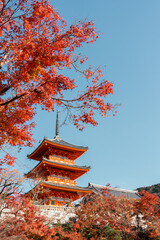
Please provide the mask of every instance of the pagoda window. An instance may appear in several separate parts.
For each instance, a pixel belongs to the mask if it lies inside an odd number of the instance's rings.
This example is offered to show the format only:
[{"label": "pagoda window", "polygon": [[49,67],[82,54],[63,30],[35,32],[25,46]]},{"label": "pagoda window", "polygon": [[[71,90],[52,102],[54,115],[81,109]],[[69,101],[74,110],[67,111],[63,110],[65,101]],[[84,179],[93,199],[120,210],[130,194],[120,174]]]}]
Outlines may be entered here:
[{"label": "pagoda window", "polygon": [[55,201],[51,201],[51,205],[55,205]]}]

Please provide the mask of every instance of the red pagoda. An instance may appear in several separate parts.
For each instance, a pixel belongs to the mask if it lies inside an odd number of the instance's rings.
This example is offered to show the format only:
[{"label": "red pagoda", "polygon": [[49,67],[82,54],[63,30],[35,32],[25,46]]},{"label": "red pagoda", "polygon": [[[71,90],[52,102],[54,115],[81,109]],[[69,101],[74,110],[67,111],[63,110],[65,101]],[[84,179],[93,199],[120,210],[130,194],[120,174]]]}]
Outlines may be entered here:
[{"label": "red pagoda", "polygon": [[78,178],[90,170],[90,167],[82,166],[75,165],[75,160],[85,153],[88,149],[87,147],[77,146],[71,144],[62,140],[59,136],[59,126],[58,113],[57,111],[56,130],[56,135],[54,139],[45,138],[41,143],[28,157],[39,162],[32,170],[25,175],[25,177],[35,180],[38,180],[38,184],[25,195],[32,199],[36,196],[36,200],[38,200],[40,204],[45,205],[66,206],[70,207],[72,202],[79,199],[92,192],[92,190],[87,187],[81,187],[76,185],[76,179]]}]

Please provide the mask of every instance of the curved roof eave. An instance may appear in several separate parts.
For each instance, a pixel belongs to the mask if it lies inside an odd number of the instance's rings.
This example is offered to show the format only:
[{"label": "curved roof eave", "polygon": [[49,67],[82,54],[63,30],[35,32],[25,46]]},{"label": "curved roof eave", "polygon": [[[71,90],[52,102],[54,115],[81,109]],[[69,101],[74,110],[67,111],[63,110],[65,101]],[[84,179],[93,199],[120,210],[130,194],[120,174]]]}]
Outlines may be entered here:
[{"label": "curved roof eave", "polygon": [[71,190],[75,192],[77,191],[89,193],[93,191],[91,189],[87,187],[73,186],[66,185],[60,184],[56,184],[50,183],[46,181],[42,181],[40,182],[33,188],[24,194],[24,195],[28,195],[29,194],[39,186],[46,187],[52,187],[58,190],[59,189],[61,191],[63,189],[67,191],[67,190],[71,191]]},{"label": "curved roof eave", "polygon": [[71,144],[65,141],[60,138],[61,139],[53,138],[55,139],[50,139],[45,137],[44,139],[52,143],[59,144],[57,145],[69,147],[74,149],[83,150],[87,151],[88,149],[88,147],[79,146]]},{"label": "curved roof eave", "polygon": [[27,177],[27,175],[28,175],[35,171],[36,168],[42,164],[44,163],[42,162],[46,162],[55,164],[59,166],[63,166],[70,167],[76,170],[82,171],[87,170],[89,171],[91,167],[90,166],[86,167],[88,166],[82,166],[74,165],[64,164],[52,161],[45,158],[41,158],[43,159],[32,169],[27,173],[23,175]]},{"label": "curved roof eave", "polygon": [[73,150],[79,152],[83,152],[79,154],[81,155],[88,150],[88,147],[77,146],[66,142],[61,139],[59,140],[57,140],[57,138],[52,139],[44,138],[42,142],[41,141],[40,145],[30,154],[26,156],[31,159],[35,156],[38,151],[42,151],[42,149],[44,145],[45,144],[50,143],[48,144],[53,144],[53,146],[58,147],[63,149],[61,150],[68,150],[72,151]]}]

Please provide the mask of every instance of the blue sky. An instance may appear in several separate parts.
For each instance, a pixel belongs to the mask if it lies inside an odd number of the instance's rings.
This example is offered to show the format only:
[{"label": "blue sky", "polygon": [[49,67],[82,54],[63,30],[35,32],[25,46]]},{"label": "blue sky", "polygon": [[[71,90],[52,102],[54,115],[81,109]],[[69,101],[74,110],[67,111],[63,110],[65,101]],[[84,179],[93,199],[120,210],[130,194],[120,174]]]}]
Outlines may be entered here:
[{"label": "blue sky", "polygon": [[[88,146],[90,150],[76,161],[76,165],[89,165],[92,167],[89,173],[83,176],[77,181],[79,186],[87,186],[88,182],[100,184],[111,184],[111,186],[129,189],[155,184],[160,182],[160,177],[159,173],[160,165],[160,91],[160,16],[160,0],[136,0],[132,1],[126,0],[102,0],[98,1],[94,0],[83,0],[79,1],[71,0],[56,0],[50,2],[67,21],[68,25],[72,24],[77,20],[94,20],[98,31],[100,32],[100,37],[95,44],[87,45],[83,48],[83,53],[89,57],[88,62],[94,66],[106,66],[104,72],[104,78],[114,83],[114,95],[108,99],[114,104],[121,104],[118,110],[116,117],[102,118],[98,115],[97,118],[99,123],[97,127],[86,126],[86,129],[82,132],[77,131],[72,124],[60,127],[60,136],[65,140],[73,144],[78,145]],[[55,130],[55,113],[48,113],[39,110],[35,118],[37,125],[33,132],[33,136],[37,141],[35,148],[45,135],[46,136],[53,139]],[[17,167],[23,172],[27,172],[35,165],[34,161],[28,160],[26,156],[35,149],[23,148],[19,158]],[[64,119],[63,114],[60,114],[60,122]]]}]

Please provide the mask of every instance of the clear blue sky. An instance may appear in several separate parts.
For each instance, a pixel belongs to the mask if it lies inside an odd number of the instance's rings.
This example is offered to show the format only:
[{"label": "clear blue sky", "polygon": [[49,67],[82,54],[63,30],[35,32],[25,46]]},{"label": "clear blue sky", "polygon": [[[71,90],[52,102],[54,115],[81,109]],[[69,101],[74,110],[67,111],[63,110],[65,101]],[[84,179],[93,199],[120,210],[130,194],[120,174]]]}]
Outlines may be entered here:
[{"label": "clear blue sky", "polygon": [[[97,28],[100,33],[100,37],[95,44],[88,45],[83,49],[83,53],[89,57],[89,63],[95,66],[106,66],[104,73],[104,78],[114,82],[114,94],[109,100],[114,104],[121,104],[116,117],[104,118],[97,117],[100,124],[96,127],[87,126],[82,133],[76,130],[73,125],[63,126],[60,130],[60,136],[65,140],[71,143],[78,145],[88,146],[90,150],[76,161],[76,165],[89,165],[92,167],[90,172],[83,176],[78,181],[78,185],[83,186],[87,186],[88,182],[100,184],[105,184],[109,183],[113,186],[129,189],[155,184],[160,182],[160,176],[159,172],[160,166],[160,65],[160,0],[129,0],[83,0],[79,1],[71,0],[51,0],[50,2],[67,21],[68,25],[72,24],[76,20],[94,20]],[[55,124],[55,113],[46,113],[43,111],[39,111],[35,119],[37,125],[34,131],[34,138],[38,141],[35,145],[46,136],[50,138],[54,138]],[[22,172],[27,172],[36,164],[25,156],[34,149],[23,148],[19,158],[18,164]],[[65,116],[60,116],[60,121],[61,119]]]}]

